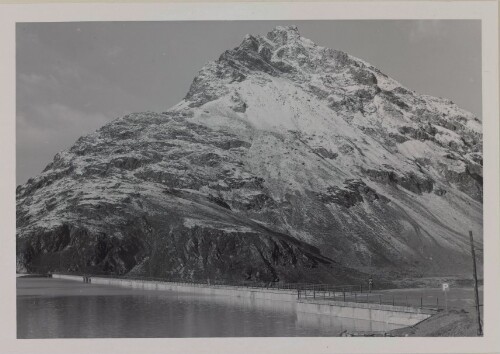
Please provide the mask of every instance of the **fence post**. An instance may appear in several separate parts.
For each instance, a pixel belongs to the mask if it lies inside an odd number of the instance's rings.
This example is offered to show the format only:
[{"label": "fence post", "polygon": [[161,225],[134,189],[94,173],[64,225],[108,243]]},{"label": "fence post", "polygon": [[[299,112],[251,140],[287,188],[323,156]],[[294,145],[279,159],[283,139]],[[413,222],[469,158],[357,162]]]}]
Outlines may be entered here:
[{"label": "fence post", "polygon": [[437,295],[436,297],[437,309],[439,309],[439,299]]},{"label": "fence post", "polygon": [[345,290],[343,289],[342,288],[343,292],[343,300],[345,303]]},{"label": "fence post", "polygon": [[356,304],[357,302],[357,293],[354,293],[355,299]]},{"label": "fence post", "polygon": [[381,299],[381,295],[379,295],[379,302],[380,306],[382,303]]},{"label": "fence post", "polygon": [[361,294],[363,290],[362,285],[361,283],[360,288],[360,292]]},{"label": "fence post", "polygon": [[423,306],[423,300],[421,295],[420,300],[420,307],[422,310]]},{"label": "fence post", "polygon": [[395,305],[394,296],[393,294],[392,296],[392,306],[394,306]]},{"label": "fence post", "polygon": [[316,290],[314,284],[313,286],[313,297],[315,300],[315,296]]},{"label": "fence post", "polygon": [[408,307],[408,297],[406,294],[405,299],[405,307]]}]

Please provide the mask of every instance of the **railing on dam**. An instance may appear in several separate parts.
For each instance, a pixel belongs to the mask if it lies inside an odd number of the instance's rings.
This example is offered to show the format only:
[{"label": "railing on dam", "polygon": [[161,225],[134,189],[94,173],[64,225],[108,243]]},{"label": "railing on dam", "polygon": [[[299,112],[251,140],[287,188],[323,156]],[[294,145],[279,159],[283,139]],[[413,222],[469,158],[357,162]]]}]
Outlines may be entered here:
[{"label": "railing on dam", "polygon": [[299,299],[315,299],[319,300],[355,303],[362,303],[397,306],[432,309],[436,310],[446,306],[441,299],[441,304],[438,296],[427,296],[423,294],[412,294],[408,295],[395,293],[384,293],[373,291],[354,291],[341,287],[336,287],[312,284],[311,288],[299,290],[298,295]]},{"label": "railing on dam", "polygon": [[107,278],[112,278],[129,280],[164,282],[199,287],[237,287],[241,288],[275,290],[286,291],[296,293],[297,299],[306,299],[356,303],[370,303],[374,304],[434,309],[444,308],[445,304],[436,296],[410,295],[393,294],[374,291],[370,291],[362,285],[354,285],[350,284],[344,285],[301,283],[269,282],[246,280],[224,279],[217,279],[197,280],[173,277],[142,277],[126,275],[122,276],[118,275],[89,274],[79,273],[68,273],[58,272],[58,274],[63,274],[73,276],[82,276],[82,281],[92,283],[92,277]]},{"label": "railing on dam", "polygon": [[302,297],[314,296],[316,292],[320,293],[325,291],[336,292],[344,292],[349,296],[358,293],[363,293],[363,285],[338,285],[324,284],[302,283],[289,283],[283,282],[246,280],[224,279],[215,279],[197,280],[173,277],[155,277],[123,275],[112,275],[79,273],[67,272],[57,272],[57,274],[61,274],[75,276],[81,276],[87,282],[91,282],[91,277],[112,278],[134,280],[156,281],[163,282],[189,284],[195,286],[223,286],[267,289],[286,290],[297,292],[299,298]]}]

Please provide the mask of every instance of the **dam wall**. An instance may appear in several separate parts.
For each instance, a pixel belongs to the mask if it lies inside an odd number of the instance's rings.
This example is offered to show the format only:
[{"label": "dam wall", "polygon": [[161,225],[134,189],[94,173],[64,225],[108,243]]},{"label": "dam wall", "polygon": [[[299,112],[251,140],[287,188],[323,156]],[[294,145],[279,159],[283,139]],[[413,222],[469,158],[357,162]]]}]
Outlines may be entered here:
[{"label": "dam wall", "polygon": [[271,289],[191,283],[158,281],[152,280],[113,278],[109,277],[53,274],[52,278],[84,282],[89,282],[93,284],[116,286],[145,290],[169,291],[218,296],[225,296],[286,302],[292,303],[298,312],[312,314],[388,323],[404,326],[414,325],[426,319],[435,314],[435,310],[419,308],[371,303],[335,301],[330,300],[308,299],[300,299],[296,290]]},{"label": "dam wall", "polygon": [[372,303],[340,302],[342,301],[306,300],[301,299],[297,301],[297,312],[313,313],[314,314],[348,318],[365,320],[388,323],[406,326],[412,326],[432,316],[436,311],[428,309],[400,306],[396,306]]}]

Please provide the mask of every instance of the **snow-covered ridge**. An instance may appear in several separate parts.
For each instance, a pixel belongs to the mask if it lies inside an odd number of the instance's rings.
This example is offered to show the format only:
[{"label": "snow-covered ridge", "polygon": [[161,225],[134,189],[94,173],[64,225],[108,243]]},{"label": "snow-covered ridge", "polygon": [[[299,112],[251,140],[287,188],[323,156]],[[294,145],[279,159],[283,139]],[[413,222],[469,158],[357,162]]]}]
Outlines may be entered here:
[{"label": "snow-covered ridge", "polygon": [[[283,96],[298,92],[314,96],[344,119],[348,120],[355,119],[358,112],[362,115],[361,124],[370,126],[382,116],[392,115],[392,124],[396,119],[403,120],[404,124],[419,124],[423,115],[443,116],[439,119],[454,120],[453,125],[467,133],[481,134],[481,125],[479,120],[470,113],[459,108],[449,100],[418,94],[409,90],[371,65],[344,52],[318,46],[308,39],[301,37],[296,26],[285,27],[279,26],[265,36],[255,36],[247,35],[237,48],[224,52],[219,59],[206,65],[194,80],[182,106],[199,106],[225,96],[231,97],[240,111],[244,110],[248,96],[243,90],[248,90],[249,85],[261,87],[265,90],[280,90],[280,81],[286,80],[290,86]],[[382,111],[390,108],[390,113]],[[450,123],[441,121],[441,125]]]}]

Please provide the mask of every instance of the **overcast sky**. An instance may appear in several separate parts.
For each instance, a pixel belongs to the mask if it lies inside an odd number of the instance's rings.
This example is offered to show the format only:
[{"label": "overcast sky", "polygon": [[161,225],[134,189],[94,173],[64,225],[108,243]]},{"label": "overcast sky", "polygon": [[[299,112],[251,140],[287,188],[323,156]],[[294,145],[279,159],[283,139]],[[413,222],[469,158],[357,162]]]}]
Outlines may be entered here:
[{"label": "overcast sky", "polygon": [[247,33],[263,35],[277,25],[296,24],[302,36],[320,45],[345,51],[372,64],[407,87],[421,93],[450,98],[457,104],[481,117],[481,44],[480,21],[472,20],[413,21],[364,20],[360,21],[310,21],[124,22],[26,23],[17,25],[17,184],[22,183],[41,172],[56,153],[71,146],[79,136],[92,132],[111,120],[131,112],[148,111],[165,111],[183,98],[198,70],[206,63],[217,58],[225,50],[236,47]]}]

